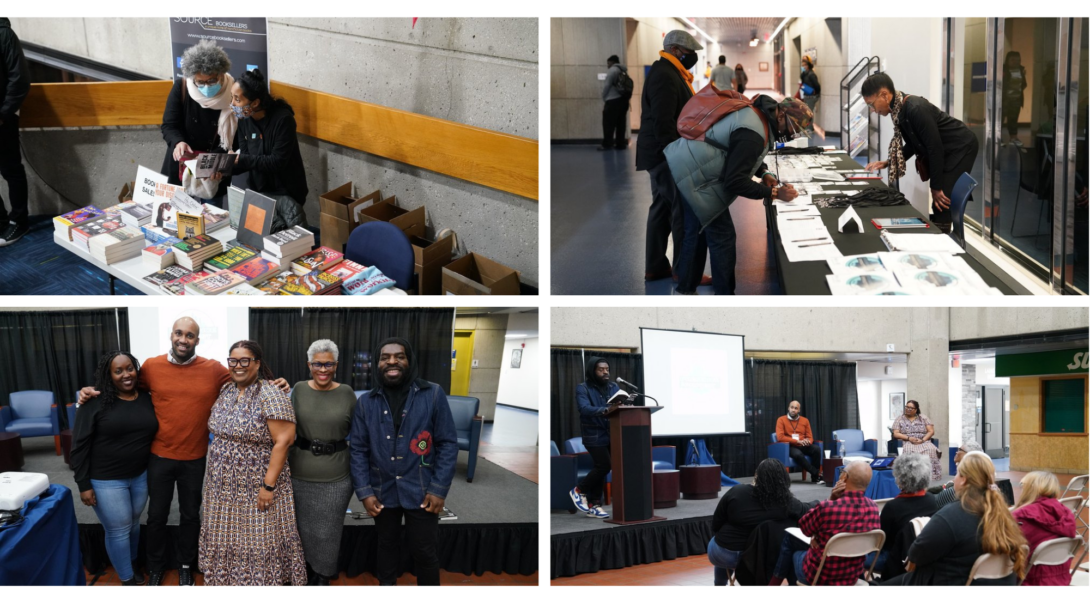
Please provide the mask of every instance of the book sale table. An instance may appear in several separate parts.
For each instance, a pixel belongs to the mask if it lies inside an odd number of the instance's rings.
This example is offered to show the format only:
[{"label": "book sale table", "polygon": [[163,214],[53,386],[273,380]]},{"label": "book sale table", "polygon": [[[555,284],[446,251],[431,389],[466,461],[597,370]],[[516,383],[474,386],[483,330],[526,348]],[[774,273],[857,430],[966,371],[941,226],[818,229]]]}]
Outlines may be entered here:
[{"label": "book sale table", "polygon": [[[142,292],[149,295],[165,295],[155,284],[148,282],[143,278],[159,270],[153,266],[146,264],[140,256],[111,264],[107,264],[92,257],[90,253],[79,248],[72,241],[66,241],[54,233],[54,242],[108,274],[110,278],[110,294],[114,296],[115,290],[114,283],[115,279],[119,279]],[[229,226],[207,233],[225,244],[236,237],[236,231]],[[405,291],[395,288],[387,288],[378,291],[371,295],[405,295]]]},{"label": "book sale table", "polygon": [[[822,223],[827,229],[836,247],[843,256],[884,252],[889,252],[880,236],[880,232],[870,221],[875,218],[928,217],[909,205],[897,206],[855,208],[863,223],[863,233],[838,233],[838,220],[846,209],[818,207]],[[826,262],[820,260],[792,262],[788,259],[777,224],[776,208],[768,203],[766,207],[766,218],[773,238],[776,269],[785,295],[831,295],[826,276],[832,272]],[[968,253],[957,254],[989,285],[1008,295],[1016,293],[1006,284]],[[843,153],[826,154],[834,161],[829,170],[862,169],[859,164]],[[913,233],[936,234],[942,233],[933,226],[927,228],[896,230],[897,234]],[[853,188],[859,190],[870,187],[887,188],[886,184],[880,180],[865,180],[867,185],[859,185]],[[765,162],[771,164],[775,161],[770,157]],[[918,175],[913,171],[905,175]]]}]

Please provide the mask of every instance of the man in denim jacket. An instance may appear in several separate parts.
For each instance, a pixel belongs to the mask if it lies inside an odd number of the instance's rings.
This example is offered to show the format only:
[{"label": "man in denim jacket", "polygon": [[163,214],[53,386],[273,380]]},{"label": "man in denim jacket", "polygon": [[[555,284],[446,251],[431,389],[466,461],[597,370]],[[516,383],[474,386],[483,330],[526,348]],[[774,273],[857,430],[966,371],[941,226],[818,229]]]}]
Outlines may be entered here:
[{"label": "man in denim jacket", "polygon": [[609,422],[605,415],[609,410],[608,399],[620,390],[618,385],[610,381],[609,363],[601,358],[592,358],[587,365],[585,377],[586,381],[576,387],[576,396],[580,417],[583,445],[593,459],[594,467],[579,485],[571,490],[570,495],[577,508],[592,518],[609,518],[609,514],[600,507],[602,488],[605,478],[611,469],[610,436]]},{"label": "man in denim jacket", "polygon": [[395,585],[398,575],[402,522],[404,518],[407,543],[412,551],[418,585],[439,585],[439,566],[437,552],[438,520],[453,478],[458,451],[456,431],[446,395],[439,386],[419,378],[416,356],[408,342],[399,338],[389,338],[380,343],[373,390],[360,396],[353,415],[350,437],[351,473],[356,495],[374,519],[378,537],[377,577],[381,585]]}]

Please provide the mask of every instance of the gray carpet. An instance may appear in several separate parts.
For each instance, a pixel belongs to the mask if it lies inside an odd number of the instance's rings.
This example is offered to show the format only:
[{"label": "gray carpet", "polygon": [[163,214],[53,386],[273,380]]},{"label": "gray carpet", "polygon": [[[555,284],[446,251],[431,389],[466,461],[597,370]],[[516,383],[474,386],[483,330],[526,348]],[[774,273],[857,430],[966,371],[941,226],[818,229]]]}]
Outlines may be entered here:
[{"label": "gray carpet", "polygon": [[[537,523],[538,492],[537,485],[478,456],[473,484],[466,481],[468,453],[460,451],[454,479],[445,505],[459,517],[455,520],[443,521],[443,525],[456,524]],[[64,485],[73,491],[77,521],[81,524],[100,524],[94,511],[80,502],[73,474],[61,456],[55,456],[53,437],[21,438],[25,461],[22,471],[48,474],[51,483]],[[168,525],[177,525],[179,518],[176,494],[168,520]],[[345,525],[374,524],[372,519],[355,520],[346,515]],[[354,500],[350,506],[352,512],[363,512],[363,506]],[[143,521],[147,519],[145,510]]]},{"label": "gray carpet", "polygon": [[[552,510],[550,517],[550,534],[553,535],[618,528],[622,526],[587,517],[582,513],[571,514],[565,511]],[[655,515],[663,517],[668,521],[713,516],[720,498],[728,492],[726,487],[719,492],[719,498],[703,500],[678,500],[676,508],[655,509]],[[791,490],[797,499],[804,502],[828,499],[832,486],[816,485],[808,482],[803,483],[797,481],[791,485]],[[753,477],[734,478],[742,484],[751,484]],[[930,485],[939,485],[953,478],[945,475],[941,481],[934,481]],[[603,509],[612,514],[612,506],[603,506]]]}]

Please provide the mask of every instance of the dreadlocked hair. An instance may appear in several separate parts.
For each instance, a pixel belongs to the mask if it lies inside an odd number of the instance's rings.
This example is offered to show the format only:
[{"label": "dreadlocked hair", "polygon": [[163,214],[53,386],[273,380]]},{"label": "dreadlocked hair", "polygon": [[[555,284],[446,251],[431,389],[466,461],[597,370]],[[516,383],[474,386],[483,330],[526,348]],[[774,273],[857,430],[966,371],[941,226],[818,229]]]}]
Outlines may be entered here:
[{"label": "dreadlocked hair", "polygon": [[238,348],[246,349],[253,355],[254,359],[258,360],[260,364],[259,373],[259,379],[270,381],[275,379],[270,367],[263,356],[263,351],[261,347],[257,342],[249,340],[240,340],[232,345],[229,350],[229,353]]},{"label": "dreadlocked hair", "polygon": [[134,367],[137,381],[139,380],[140,367],[136,358],[130,353],[123,351],[113,351],[107,353],[100,358],[96,371],[94,389],[100,393],[99,398],[102,410],[105,411],[112,407],[118,398],[119,392],[113,381],[111,370],[113,359],[121,355],[128,357]]},{"label": "dreadlocked hair", "polygon": [[1023,548],[1027,542],[1021,530],[1009,511],[1004,497],[995,485],[995,471],[993,463],[984,453],[973,452],[966,455],[958,467],[957,474],[967,482],[959,498],[962,508],[980,518],[979,528],[982,552],[1007,557],[1013,563],[1015,574],[1021,579],[1027,572],[1026,552]]},{"label": "dreadlocked hair", "polygon": [[786,506],[792,498],[789,478],[782,462],[772,458],[768,458],[759,463],[755,473],[754,493],[757,500],[766,507],[781,506]]}]

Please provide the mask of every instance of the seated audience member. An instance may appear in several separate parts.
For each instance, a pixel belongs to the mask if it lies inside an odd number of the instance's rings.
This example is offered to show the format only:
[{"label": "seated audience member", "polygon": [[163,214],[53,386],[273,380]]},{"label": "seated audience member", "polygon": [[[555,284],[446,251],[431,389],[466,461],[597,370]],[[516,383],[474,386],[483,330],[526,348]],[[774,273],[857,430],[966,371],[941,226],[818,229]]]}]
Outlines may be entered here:
[{"label": "seated audience member", "polygon": [[910,547],[907,558],[909,572],[883,584],[890,585],[965,585],[968,581],[971,570],[978,557],[986,553],[1009,557],[1014,567],[1014,574],[1002,579],[978,579],[973,584],[1014,585],[1025,573],[1027,557],[1021,548],[1026,541],[1009,511],[1003,496],[995,482],[995,470],[990,458],[982,452],[973,452],[966,455],[959,466],[954,486],[959,502],[942,508],[932,517]]},{"label": "seated audience member", "polygon": [[140,531],[140,519],[148,499],[147,469],[152,443],[159,428],[149,392],[138,389],[140,366],[130,353],[114,352],[106,355],[100,360],[95,380],[95,388],[101,396],[80,408],[76,417],[70,458],[83,504],[92,507],[103,526],[107,554],[122,584],[127,586],[142,585],[147,583],[143,572],[138,572],[136,563]]},{"label": "seated audience member", "polygon": [[[826,545],[833,536],[840,533],[863,533],[880,529],[879,513],[876,504],[864,495],[872,476],[871,468],[866,462],[856,461],[846,466],[832,492],[829,500],[821,502],[804,515],[798,523],[803,533],[811,538],[809,546],[792,535],[785,535],[771,585],[779,585],[785,577],[790,585],[795,585],[798,580],[812,585]],[[864,574],[864,556],[850,558],[840,557],[826,559],[817,584],[837,586],[852,585]]]},{"label": "seated audience member", "polygon": [[[884,581],[904,573],[904,566],[902,562],[915,535],[915,531],[910,525],[914,518],[932,516],[938,509],[934,495],[927,492],[926,488],[930,474],[930,462],[926,456],[918,453],[899,456],[893,466],[892,471],[900,492],[897,497],[885,504],[881,511],[880,518],[881,528],[885,534],[884,545],[875,568],[880,570]],[[873,554],[867,556],[866,564],[870,565]]]},{"label": "seated audience member", "polygon": [[[1012,513],[1013,518],[1020,526],[1022,532],[1030,546],[1030,557],[1042,542],[1054,539],[1075,537],[1077,533],[1076,521],[1073,512],[1057,500],[1060,490],[1059,482],[1053,474],[1045,471],[1034,471],[1026,475],[1021,482],[1022,491]],[[1071,575],[1066,564],[1052,566],[1038,565],[1030,568],[1023,585],[1035,585],[1066,586],[1071,583]]]},{"label": "seated audience member", "polygon": [[811,475],[813,483],[817,484],[822,483],[820,464],[820,449],[814,441],[812,430],[808,419],[800,415],[801,405],[798,401],[792,401],[789,405],[788,414],[778,418],[776,426],[777,442],[789,444],[789,455],[794,462]]},{"label": "seated audience member", "polygon": [[799,519],[809,508],[790,493],[790,480],[782,464],[778,460],[769,458],[758,465],[752,485],[738,485],[727,491],[718,504],[712,522],[714,536],[708,545],[708,558],[715,568],[715,586],[725,586],[728,582],[729,570],[736,568],[753,531],[764,521],[771,520]]},{"label": "seated audience member", "polygon": [[[936,495],[936,504],[939,509],[957,500],[954,489],[954,482],[952,480],[941,485],[929,488],[929,492]],[[974,452],[983,452],[983,449],[979,443],[972,441],[967,441],[957,449],[954,459],[955,468],[959,465],[961,461],[967,453]]]}]

